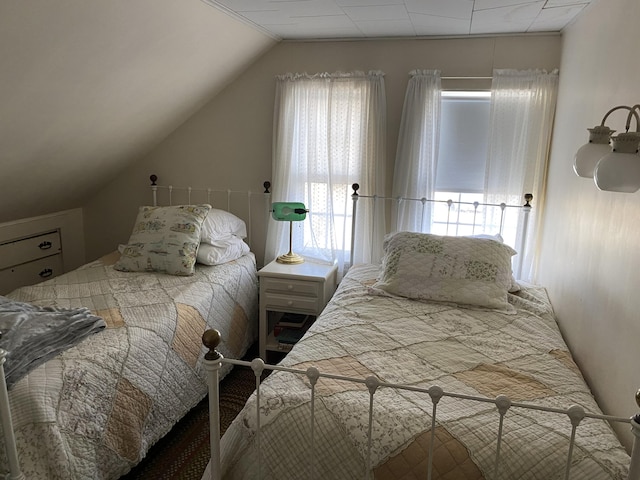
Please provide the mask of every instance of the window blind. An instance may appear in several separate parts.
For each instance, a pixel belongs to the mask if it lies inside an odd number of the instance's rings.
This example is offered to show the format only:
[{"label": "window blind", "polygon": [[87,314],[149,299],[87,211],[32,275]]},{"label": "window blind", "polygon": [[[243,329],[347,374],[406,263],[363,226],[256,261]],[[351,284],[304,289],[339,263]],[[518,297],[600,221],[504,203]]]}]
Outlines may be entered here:
[{"label": "window blind", "polygon": [[440,141],[437,165],[436,186],[437,191],[473,193],[481,193],[484,189],[485,170],[488,147],[490,116],[490,92],[474,92],[474,94],[459,92],[443,92],[441,107]]}]

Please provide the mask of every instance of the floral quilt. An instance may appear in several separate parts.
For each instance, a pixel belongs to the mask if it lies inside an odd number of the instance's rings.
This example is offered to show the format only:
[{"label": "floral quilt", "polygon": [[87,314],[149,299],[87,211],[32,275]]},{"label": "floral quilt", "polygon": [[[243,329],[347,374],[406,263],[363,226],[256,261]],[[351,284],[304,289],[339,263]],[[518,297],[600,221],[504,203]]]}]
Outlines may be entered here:
[{"label": "floral quilt", "polygon": [[[105,320],[107,327],[38,367],[14,385],[9,392],[18,452],[23,472],[28,480],[47,479],[116,479],[126,473],[141,460],[152,445],[169,431],[182,416],[203,399],[207,391],[202,363],[204,348],[201,341],[202,334],[208,327],[220,330],[224,340],[219,349],[225,356],[240,357],[256,339],[258,294],[255,259],[252,253],[229,263],[216,266],[197,266],[194,275],[185,277],[154,273],[117,271],[112,267],[119,256],[115,253],[71,272],[34,286],[20,288],[8,295],[12,299],[37,305],[64,308],[86,307]],[[7,471],[6,458],[0,469]]]},{"label": "floral quilt", "polygon": [[[511,401],[562,408],[580,403],[588,412],[600,412],[559,331],[546,291],[543,287],[527,286],[507,298],[517,313],[492,311],[478,307],[464,308],[454,304],[419,301],[381,294],[372,288],[380,271],[375,265],[352,267],[323,313],[280,364],[302,370],[314,366],[324,373],[362,378],[374,375],[385,382],[427,388],[435,384],[447,391],[493,399],[506,394]],[[343,479],[366,478],[402,480],[427,477],[427,453],[431,448],[432,402],[427,394],[380,387],[373,398],[372,444],[369,452],[368,441],[370,395],[365,384],[320,378],[315,388],[314,453],[310,451],[311,400],[309,379],[294,373],[276,370],[261,385],[260,413],[261,435],[256,434],[256,396],[252,397],[222,438],[223,479],[297,479],[304,478]],[[567,415],[511,407],[506,413],[498,474],[494,469],[499,418],[496,405],[443,396],[437,405],[432,479],[564,479],[571,425]],[[606,422],[587,418],[579,426],[572,459],[571,479],[626,479],[629,457]]]}]

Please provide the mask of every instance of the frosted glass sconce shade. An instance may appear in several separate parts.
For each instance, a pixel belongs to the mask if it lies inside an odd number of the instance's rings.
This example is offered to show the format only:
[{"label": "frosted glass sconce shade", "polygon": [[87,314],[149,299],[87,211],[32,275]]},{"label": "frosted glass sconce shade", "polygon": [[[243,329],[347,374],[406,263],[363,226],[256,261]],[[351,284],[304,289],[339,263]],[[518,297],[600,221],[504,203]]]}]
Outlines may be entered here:
[{"label": "frosted glass sconce shade", "polygon": [[601,158],[597,164],[594,174],[594,180],[597,186],[601,190],[628,193],[634,193],[640,189],[640,155],[638,155],[638,147],[640,143],[640,133],[624,133],[612,138],[613,150]]},{"label": "frosted glass sconce shade", "polygon": [[[607,112],[602,120],[601,125],[588,129],[590,133],[589,142],[581,147],[576,153],[574,160],[574,172],[581,177],[592,177],[598,189],[608,191],[634,193],[640,189],[640,157],[638,153],[640,142],[640,103],[631,107],[623,105],[614,107]],[[604,124],[611,113],[621,109],[628,111],[625,132],[615,136],[611,136],[615,132]],[[636,120],[636,132],[628,132],[632,118]]]},{"label": "frosted glass sconce shade", "polygon": [[574,161],[574,171],[578,176],[588,178],[593,178],[596,165],[601,158],[611,152],[610,141],[611,136],[615,131],[605,126],[599,126],[589,129],[589,142],[581,147],[576,153]]}]

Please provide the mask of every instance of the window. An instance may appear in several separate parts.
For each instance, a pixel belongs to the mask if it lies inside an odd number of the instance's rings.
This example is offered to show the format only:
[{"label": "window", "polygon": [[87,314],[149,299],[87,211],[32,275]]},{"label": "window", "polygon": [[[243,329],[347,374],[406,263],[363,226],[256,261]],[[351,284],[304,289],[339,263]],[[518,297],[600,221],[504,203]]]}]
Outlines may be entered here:
[{"label": "window", "polygon": [[[481,207],[474,206],[475,202],[484,203],[485,175],[489,142],[491,91],[441,91],[441,102],[440,133],[434,199],[444,203],[435,204],[432,211],[431,233],[442,235],[471,235],[482,231],[498,233],[501,228],[499,223],[493,224],[496,220],[496,216],[487,216]],[[447,204],[448,199],[456,203],[463,202],[460,206]]]},{"label": "window", "polygon": [[490,92],[453,92],[443,91],[441,95],[441,110],[439,148],[437,160],[436,191],[441,192],[482,193],[484,189],[484,180],[489,138],[490,112]]},{"label": "window", "polygon": [[[352,182],[362,182],[375,188],[384,188],[385,105],[383,76],[379,71],[366,74],[356,72],[351,74],[288,75],[277,78],[274,133],[274,176],[273,201],[301,201],[310,210],[306,221],[293,223],[295,230],[293,235],[294,251],[308,258],[331,262],[337,261],[341,273],[344,263],[350,259],[351,205],[350,195]],[[270,222],[266,255],[273,258],[288,248],[288,225],[284,228],[276,222]],[[384,230],[384,221],[373,222],[374,215],[380,216],[384,214],[369,207],[372,212],[360,211],[359,220]]]}]

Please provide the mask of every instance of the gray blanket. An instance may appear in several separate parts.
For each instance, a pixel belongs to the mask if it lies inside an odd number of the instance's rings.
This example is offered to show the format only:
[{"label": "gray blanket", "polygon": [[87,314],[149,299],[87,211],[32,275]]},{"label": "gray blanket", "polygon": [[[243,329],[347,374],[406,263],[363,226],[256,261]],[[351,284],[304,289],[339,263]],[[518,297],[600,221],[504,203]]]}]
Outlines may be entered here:
[{"label": "gray blanket", "polygon": [[30,371],[56,355],[76,344],[88,336],[105,328],[106,324],[102,318],[94,315],[87,308],[65,309],[50,307],[41,307],[26,303],[15,301],[0,295],[0,347],[8,352],[5,367],[5,375],[8,388]]}]

